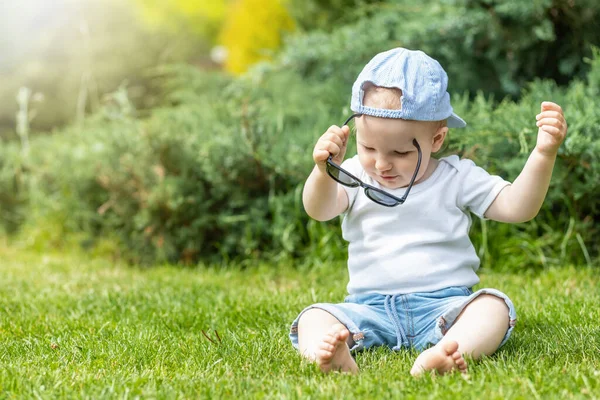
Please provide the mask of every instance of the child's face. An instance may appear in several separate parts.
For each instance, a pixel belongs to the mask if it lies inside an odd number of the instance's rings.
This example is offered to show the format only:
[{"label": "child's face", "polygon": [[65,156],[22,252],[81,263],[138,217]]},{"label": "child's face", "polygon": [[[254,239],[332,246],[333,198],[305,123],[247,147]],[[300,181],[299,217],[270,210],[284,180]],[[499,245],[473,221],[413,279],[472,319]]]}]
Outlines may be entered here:
[{"label": "child's face", "polygon": [[416,168],[419,153],[413,143],[413,139],[417,140],[421,148],[422,154],[421,165],[415,183],[420,181],[427,173],[431,158],[431,153],[440,150],[448,128],[440,127],[438,123],[397,119],[381,118],[364,115],[356,119],[357,135],[357,149],[360,163],[369,176],[385,188],[394,189],[408,186]]}]

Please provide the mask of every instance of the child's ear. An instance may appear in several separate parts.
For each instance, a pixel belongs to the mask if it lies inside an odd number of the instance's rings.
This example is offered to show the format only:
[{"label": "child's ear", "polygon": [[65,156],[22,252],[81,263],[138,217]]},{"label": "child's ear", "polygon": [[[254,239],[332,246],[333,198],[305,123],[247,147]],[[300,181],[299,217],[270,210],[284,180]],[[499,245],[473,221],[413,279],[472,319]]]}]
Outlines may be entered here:
[{"label": "child's ear", "polygon": [[439,128],[438,129],[435,133],[432,139],[432,152],[434,153],[440,150],[443,144],[449,128],[444,126]]}]

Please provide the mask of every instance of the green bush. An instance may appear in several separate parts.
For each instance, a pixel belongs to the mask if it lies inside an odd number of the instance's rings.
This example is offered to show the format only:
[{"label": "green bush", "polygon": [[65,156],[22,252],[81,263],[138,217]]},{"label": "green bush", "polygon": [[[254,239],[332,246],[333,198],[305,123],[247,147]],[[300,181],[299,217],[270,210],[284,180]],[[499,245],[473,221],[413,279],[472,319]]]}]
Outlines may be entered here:
[{"label": "green bush", "polygon": [[352,80],[363,66],[375,53],[399,46],[420,49],[440,61],[448,72],[452,91],[460,93],[466,91],[473,94],[480,90],[500,98],[509,95],[515,97],[519,95],[523,86],[536,78],[551,78],[563,85],[576,76],[583,79],[588,68],[582,59],[590,56],[590,45],[600,45],[600,3],[593,0],[574,1],[568,0],[542,0],[533,2],[517,0],[496,1],[492,0],[427,0],[416,3],[411,0],[394,0],[370,6],[366,17],[357,19],[354,23],[343,25],[331,32],[317,31],[291,38],[280,57],[280,62],[284,67],[293,69],[306,78],[319,81],[333,77],[342,77],[347,82]]},{"label": "green bush", "polygon": [[352,22],[356,19],[360,18],[369,10],[369,6],[375,4],[382,3],[384,0],[287,0],[286,5],[287,10],[295,21],[299,29],[305,32],[320,29],[326,31],[330,31],[334,30],[341,25],[345,25]]},{"label": "green bush", "polygon": [[[562,1],[533,3],[450,1],[413,4],[400,0],[380,5],[371,5],[365,18],[327,33],[316,32],[291,40],[277,63],[259,65],[246,76],[239,79],[186,67],[165,69],[168,97],[162,108],[154,108],[145,119],[136,118],[126,90],[117,90],[99,112],[79,125],[31,141],[31,152],[24,159],[15,145],[0,148],[1,223],[13,231],[23,222],[21,233],[36,245],[56,245],[73,236],[89,248],[111,239],[119,246],[118,254],[134,262],[151,263],[166,261],[192,263],[200,259],[250,260],[260,257],[287,258],[311,255],[316,262],[342,258],[346,247],[339,234],[339,220],[322,223],[311,221],[302,209],[301,187],[313,167],[311,154],[315,141],[331,124],[339,124],[349,115],[350,86],[365,62],[377,52],[398,45],[422,48],[440,59],[451,76],[451,87],[466,94],[452,96],[456,111],[468,121],[468,129],[450,132],[447,151],[474,159],[481,167],[514,181],[536,140],[535,118],[542,100],[551,100],[563,105],[570,126],[568,138],[558,157],[552,188],[537,220],[521,225],[477,223],[472,235],[487,265],[499,264],[513,267],[580,262],[595,263],[599,253],[594,237],[598,232],[598,165],[600,62],[598,50],[585,66],[579,57],[570,69],[544,57],[543,48],[566,49],[561,61],[586,53],[583,45],[597,40],[598,31],[575,23],[597,15],[598,6],[590,2],[588,9]],[[574,23],[568,37],[581,45],[567,47],[551,38],[557,34],[557,14],[561,24]],[[564,87],[547,80],[531,80],[535,76],[577,76],[588,70],[587,79],[576,79]],[[494,93],[521,95],[519,100],[494,101]],[[507,41],[507,31],[516,37]]]},{"label": "green bush", "polygon": [[[59,222],[65,226],[56,232],[61,235],[85,231],[89,244],[106,237],[114,238],[121,246],[121,254],[134,262],[150,263],[164,261],[192,263],[199,259],[251,260],[260,257],[288,258],[309,255],[322,261],[344,257],[345,245],[339,234],[339,220],[323,223],[308,220],[301,203],[301,187],[313,166],[311,154],[316,138],[332,124],[339,124],[350,112],[338,78],[311,86],[293,72],[257,71],[243,80],[186,69],[173,70],[172,106],[155,110],[147,120],[135,120],[122,98],[83,125],[32,141],[27,173],[30,221],[26,227],[43,226],[45,221]],[[454,97],[455,110],[469,122],[467,129],[450,131],[447,151],[474,159],[481,166],[512,181],[518,175],[536,140],[535,118],[542,100],[553,100],[563,105],[570,126],[567,141],[560,150],[552,186],[542,211],[535,221],[517,226],[492,223],[476,224],[473,235],[481,254],[488,263],[515,266],[584,262],[593,263],[599,252],[593,241],[598,229],[599,168],[600,108],[598,102],[600,59],[597,53],[591,64],[588,82],[574,81],[567,89],[539,79],[526,87],[519,102],[507,100],[497,104],[480,92],[472,101],[466,95]]]},{"label": "green bush", "polygon": [[[518,103],[506,101],[496,106],[481,95],[460,112],[466,116],[469,123],[464,136],[457,131],[451,132],[450,142],[452,150],[472,159],[490,171],[512,180],[517,177],[535,145],[537,134],[534,117],[540,110],[540,103],[545,100],[552,100],[563,106],[569,126],[568,138],[560,149],[553,175],[553,179],[543,207],[536,219],[530,222],[514,226],[488,222],[485,239],[478,228],[475,232],[487,260],[499,260],[514,266],[533,263],[540,265],[572,263],[592,263],[591,257],[598,257],[597,239],[599,215],[600,175],[598,163],[600,131],[598,123],[600,118],[598,97],[594,95],[594,83],[590,81],[588,85],[578,81],[573,82],[568,89],[561,89],[552,82],[538,80],[528,86]],[[595,58],[593,71],[600,70],[600,58]]]},{"label": "green bush", "polygon": [[[141,121],[132,117],[129,105],[121,92],[115,93],[113,102],[107,104],[103,112],[87,120],[83,126],[73,126],[54,135],[33,140],[28,162],[31,185],[29,222],[23,230],[30,235],[32,230],[51,244],[61,240],[50,236],[87,232],[86,244],[107,236],[115,238],[122,247],[122,254],[133,262],[177,261],[193,262],[201,258],[252,258],[267,251],[281,255],[300,255],[306,244],[306,235],[297,235],[297,230],[307,231],[305,224],[308,220],[301,208],[299,186],[310,167],[305,156],[311,137],[301,137],[296,130],[298,125],[315,124],[312,108],[319,91],[315,87],[307,98],[296,96],[305,87],[301,82],[279,74],[270,91],[250,80],[235,82],[224,76],[183,69],[177,72],[177,77],[186,83],[173,82],[175,86],[187,89],[173,92],[171,100],[178,106],[156,110],[148,119]],[[59,223],[61,228],[39,233],[39,226]],[[273,138],[281,138],[282,145],[274,146]],[[279,114],[274,121],[265,110]],[[275,107],[282,99],[289,105]],[[293,84],[296,90],[284,90]],[[291,219],[289,211],[295,208]]]}]

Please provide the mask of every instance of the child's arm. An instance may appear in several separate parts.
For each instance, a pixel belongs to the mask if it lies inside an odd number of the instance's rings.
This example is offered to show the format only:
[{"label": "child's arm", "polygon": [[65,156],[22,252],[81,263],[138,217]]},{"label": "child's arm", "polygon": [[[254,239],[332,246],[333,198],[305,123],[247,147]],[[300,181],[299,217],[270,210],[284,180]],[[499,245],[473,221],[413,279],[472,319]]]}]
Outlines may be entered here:
[{"label": "child's arm", "polygon": [[340,166],[344,158],[348,138],[350,130],[347,126],[340,127],[336,126],[331,126],[320,138],[315,146],[313,153],[313,159],[316,165],[307,180],[303,192],[303,204],[308,215],[313,218],[320,221],[327,221],[337,216],[346,210],[348,206],[348,196],[343,188],[326,173],[326,161],[330,155],[333,155],[333,161]]},{"label": "child's arm", "polygon": [[546,195],[549,185],[558,149],[565,138],[567,131],[567,124],[560,106],[551,102],[543,102],[541,106],[541,113],[536,116],[538,129],[537,144],[527,161],[522,171],[512,185],[505,187],[499,194],[485,213],[485,217],[497,221],[514,223],[523,222],[533,219],[539,211]]}]

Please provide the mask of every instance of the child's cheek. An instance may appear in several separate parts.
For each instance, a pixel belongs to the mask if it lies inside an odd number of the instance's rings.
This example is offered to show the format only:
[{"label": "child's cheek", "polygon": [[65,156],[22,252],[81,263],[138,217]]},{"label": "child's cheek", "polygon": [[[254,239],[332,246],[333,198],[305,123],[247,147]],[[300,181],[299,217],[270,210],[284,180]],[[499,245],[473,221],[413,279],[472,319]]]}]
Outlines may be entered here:
[{"label": "child's cheek", "polygon": [[374,165],[374,159],[367,154],[359,150],[358,149],[359,160],[362,167],[367,171],[373,169]]}]

